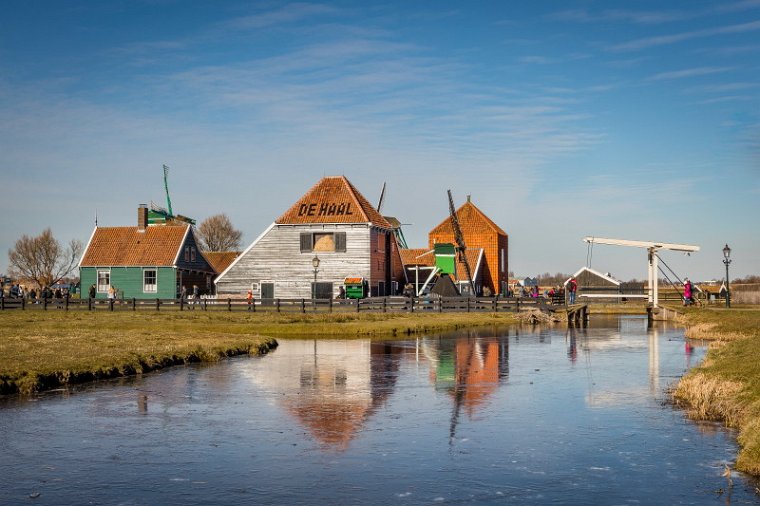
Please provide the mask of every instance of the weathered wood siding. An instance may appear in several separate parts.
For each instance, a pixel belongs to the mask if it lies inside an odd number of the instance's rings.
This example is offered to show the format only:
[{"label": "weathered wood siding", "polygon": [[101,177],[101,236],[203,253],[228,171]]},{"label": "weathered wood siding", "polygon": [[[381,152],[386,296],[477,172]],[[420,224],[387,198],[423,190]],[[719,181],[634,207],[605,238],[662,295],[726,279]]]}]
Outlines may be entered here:
[{"label": "weathered wood siding", "polygon": [[[337,296],[339,288],[346,277],[364,277],[372,282],[370,266],[370,227],[365,224],[323,224],[318,225],[275,225],[247,251],[216,282],[217,292],[220,296],[227,295],[243,296],[252,287],[255,297],[261,297],[261,282],[271,282],[275,284],[274,297],[297,297],[310,298],[314,276],[312,260],[316,254],[320,260],[317,282],[333,282],[333,295]],[[301,232],[346,232],[346,252],[301,252]]]}]

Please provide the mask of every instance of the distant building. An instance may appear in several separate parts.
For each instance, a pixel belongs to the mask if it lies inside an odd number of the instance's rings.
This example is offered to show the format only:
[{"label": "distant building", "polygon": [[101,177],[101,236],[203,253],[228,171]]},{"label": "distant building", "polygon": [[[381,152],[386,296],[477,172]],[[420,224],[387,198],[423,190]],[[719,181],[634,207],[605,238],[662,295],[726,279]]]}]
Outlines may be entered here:
[{"label": "distant building", "polygon": [[213,289],[212,281],[215,273],[212,267],[200,251],[191,225],[186,223],[161,226],[148,226],[148,208],[142,205],[138,210],[138,225],[133,227],[95,227],[79,265],[82,295],[86,296],[91,285],[95,284],[97,298],[106,298],[110,287],[115,287],[120,297],[141,299],[154,298],[177,298],[185,285],[190,292],[195,284],[205,294]]},{"label": "distant building", "polygon": [[562,284],[565,289],[570,280],[574,277],[577,283],[577,291],[578,297],[585,297],[595,299],[604,298],[606,297],[618,300],[621,293],[621,282],[613,277],[608,273],[604,274],[588,267],[582,267],[570,278],[569,278]]},{"label": "distant building", "polygon": [[255,298],[325,298],[336,297],[346,278],[363,278],[370,295],[381,296],[399,293],[405,278],[393,227],[343,175],[321,179],[260,235],[216,280],[217,294],[222,295],[242,295],[252,289]]}]

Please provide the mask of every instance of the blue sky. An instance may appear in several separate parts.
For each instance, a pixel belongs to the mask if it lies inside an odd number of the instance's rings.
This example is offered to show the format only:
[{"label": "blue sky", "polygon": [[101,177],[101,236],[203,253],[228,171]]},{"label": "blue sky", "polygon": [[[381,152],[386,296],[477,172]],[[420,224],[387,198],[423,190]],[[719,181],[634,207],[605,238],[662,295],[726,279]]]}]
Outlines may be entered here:
[{"label": "blue sky", "polygon": [[[376,201],[384,181],[388,188],[383,212],[400,218],[411,246],[426,246],[427,232],[447,216],[447,188],[459,204],[468,196],[510,235],[510,269],[521,275],[574,271],[587,264],[588,250],[582,239],[586,235],[694,244],[703,250],[689,257],[667,252],[662,256],[678,273],[698,280],[723,277],[722,248],[726,242],[733,248],[732,277],[760,273],[760,0],[713,2],[610,1],[540,2],[176,2],[172,0],[75,2],[6,2],[0,20],[0,174],[2,178],[0,271],[7,270],[7,251],[22,234],[36,235],[49,226],[60,241],[90,238],[96,211],[100,226],[133,225],[138,203],[164,202],[161,164],[169,165],[173,210],[200,220],[223,211],[244,234],[245,246],[322,176],[344,174],[372,201]],[[620,247],[595,246],[590,267],[623,279],[647,277],[644,251]]]}]

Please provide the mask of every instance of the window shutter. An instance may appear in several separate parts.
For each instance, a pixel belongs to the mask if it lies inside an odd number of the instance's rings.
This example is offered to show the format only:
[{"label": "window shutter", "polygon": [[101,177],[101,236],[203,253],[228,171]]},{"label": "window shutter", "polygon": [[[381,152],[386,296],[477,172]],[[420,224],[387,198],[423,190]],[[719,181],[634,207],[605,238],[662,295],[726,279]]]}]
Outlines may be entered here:
[{"label": "window shutter", "polygon": [[335,242],[335,252],[346,252],[346,232],[336,232],[334,236]]},{"label": "window shutter", "polygon": [[312,234],[309,232],[302,232],[300,235],[300,252],[311,252],[313,249],[312,238]]}]

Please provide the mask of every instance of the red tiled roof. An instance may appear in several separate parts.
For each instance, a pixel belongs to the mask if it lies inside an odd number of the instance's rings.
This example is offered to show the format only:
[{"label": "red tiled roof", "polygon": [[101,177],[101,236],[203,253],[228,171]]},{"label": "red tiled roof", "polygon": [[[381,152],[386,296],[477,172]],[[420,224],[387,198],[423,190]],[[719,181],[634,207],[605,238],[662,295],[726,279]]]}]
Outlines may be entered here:
[{"label": "red tiled roof", "polygon": [[348,180],[345,176],[332,176],[323,178],[308,191],[287,211],[274,222],[278,224],[346,223],[370,223],[382,228],[391,229],[391,225]]},{"label": "red tiled roof", "polygon": [[423,266],[431,266],[435,265],[435,259],[432,250],[421,248],[415,249],[398,249],[401,256],[401,260],[404,266],[412,266],[416,265]]},{"label": "red tiled roof", "polygon": [[206,252],[202,253],[208,262],[217,274],[223,272],[240,254],[240,252],[232,251],[226,252]]},{"label": "red tiled roof", "polygon": [[[456,211],[457,216],[462,232],[465,236],[471,233],[478,233],[482,232],[484,226],[499,234],[507,235],[505,231],[498,226],[469,200]],[[450,217],[448,217],[432,230],[429,234],[449,233],[453,234],[453,229]]]},{"label": "red tiled roof", "polygon": [[172,266],[190,225],[183,226],[149,226],[141,233],[137,227],[97,227],[80,264],[82,266]]}]

